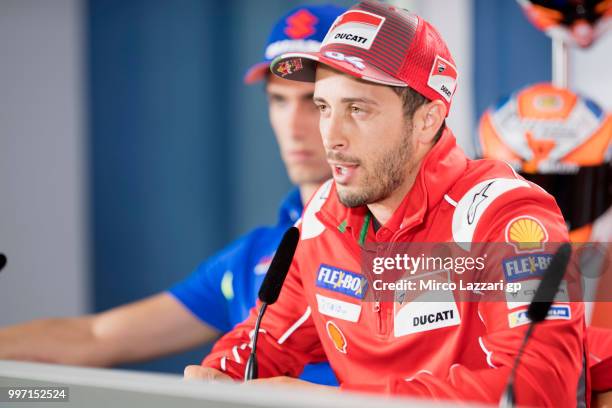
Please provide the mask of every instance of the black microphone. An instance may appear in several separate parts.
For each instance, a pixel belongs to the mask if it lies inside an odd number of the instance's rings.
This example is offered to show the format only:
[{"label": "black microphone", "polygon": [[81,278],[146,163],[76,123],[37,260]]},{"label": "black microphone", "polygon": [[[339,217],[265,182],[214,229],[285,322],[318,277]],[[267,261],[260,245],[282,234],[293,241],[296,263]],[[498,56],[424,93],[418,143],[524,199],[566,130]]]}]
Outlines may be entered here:
[{"label": "black microphone", "polygon": [[522,343],[520,347],[508,380],[506,388],[500,400],[499,406],[503,408],[512,408],[516,406],[516,402],[514,390],[514,379],[524,350],[528,341],[531,336],[536,324],[544,320],[547,316],[556,295],[570,259],[572,249],[570,243],[564,243],[558,249],[554,255],[539,285],[527,311],[527,315],[531,321]]},{"label": "black microphone", "polygon": [[7,259],[5,255],[1,253],[0,254],[0,271],[4,268],[7,262]]},{"label": "black microphone", "polygon": [[295,227],[290,227],[285,233],[278,247],[258,293],[258,297],[262,303],[256,322],[251,353],[246,364],[244,378],[245,382],[254,379],[258,379],[258,369],[256,353],[256,349],[260,325],[267,306],[276,302],[278,298],[293,259],[299,239],[299,230]]}]

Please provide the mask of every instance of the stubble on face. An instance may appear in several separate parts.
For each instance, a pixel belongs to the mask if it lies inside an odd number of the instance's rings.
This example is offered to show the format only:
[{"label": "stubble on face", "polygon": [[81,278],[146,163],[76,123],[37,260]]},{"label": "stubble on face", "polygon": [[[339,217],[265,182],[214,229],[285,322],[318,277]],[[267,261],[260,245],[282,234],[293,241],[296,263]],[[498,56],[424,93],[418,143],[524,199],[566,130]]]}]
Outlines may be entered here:
[{"label": "stubble on face", "polygon": [[393,146],[373,159],[370,163],[364,163],[360,160],[341,153],[328,152],[327,159],[357,164],[364,170],[364,176],[357,191],[352,191],[337,185],[337,194],[341,203],[348,207],[357,207],[378,202],[390,196],[396,189],[402,185],[413,169],[407,170],[407,165],[414,157],[414,150],[411,141],[412,137],[411,124],[405,124],[403,133],[403,137]]}]

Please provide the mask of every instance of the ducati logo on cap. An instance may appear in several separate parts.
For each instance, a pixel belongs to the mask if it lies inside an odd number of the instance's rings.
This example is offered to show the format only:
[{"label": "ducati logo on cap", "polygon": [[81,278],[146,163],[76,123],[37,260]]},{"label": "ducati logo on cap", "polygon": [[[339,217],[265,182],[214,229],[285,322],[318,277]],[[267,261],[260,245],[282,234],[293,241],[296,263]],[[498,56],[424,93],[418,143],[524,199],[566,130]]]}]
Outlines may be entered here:
[{"label": "ducati logo on cap", "polygon": [[358,10],[353,10],[345,13],[338,17],[323,41],[322,46],[333,44],[345,44],[369,50],[386,18],[367,12]]},{"label": "ducati logo on cap", "polygon": [[449,103],[455,90],[457,81],[457,72],[455,67],[450,62],[439,56],[437,56],[432,66],[428,80],[427,85],[438,93]]}]

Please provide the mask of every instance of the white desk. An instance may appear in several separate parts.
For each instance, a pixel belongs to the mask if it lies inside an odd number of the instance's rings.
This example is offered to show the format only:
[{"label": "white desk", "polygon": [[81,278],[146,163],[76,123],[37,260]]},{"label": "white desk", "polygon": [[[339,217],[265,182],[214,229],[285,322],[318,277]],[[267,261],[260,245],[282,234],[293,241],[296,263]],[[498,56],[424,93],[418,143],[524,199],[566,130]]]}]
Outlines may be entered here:
[{"label": "white desk", "polygon": [[246,385],[227,383],[208,383],[196,381],[185,381],[181,376],[112,369],[89,368],[33,363],[29,363],[0,360],[0,387],[15,386],[25,387],[32,386],[69,386],[69,402],[0,402],[0,406],[21,407],[35,407],[74,408],[78,407],[97,408],[132,407],[161,408],[206,407],[225,408],[250,407],[291,408],[313,407],[320,408],[340,408],[373,407],[377,408],[414,407],[419,408],[442,407],[451,407],[455,404],[443,404],[409,399],[389,398],[357,394],[326,392],[267,385]]}]

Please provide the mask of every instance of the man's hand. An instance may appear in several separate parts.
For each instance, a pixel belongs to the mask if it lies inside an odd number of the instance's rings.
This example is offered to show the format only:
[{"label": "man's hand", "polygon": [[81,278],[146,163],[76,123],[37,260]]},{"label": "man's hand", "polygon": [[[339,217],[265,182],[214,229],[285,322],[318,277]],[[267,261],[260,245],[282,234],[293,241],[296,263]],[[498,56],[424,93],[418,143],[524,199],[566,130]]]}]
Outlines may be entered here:
[{"label": "man's hand", "polygon": [[[337,387],[321,385],[309,382],[296,378],[285,376],[274,377],[257,379],[248,381],[247,384],[251,384],[255,385],[260,384],[278,384],[295,387],[299,387],[311,389],[331,390],[338,391]],[[208,367],[204,367],[199,365],[188,365],[184,371],[184,378],[189,380],[193,379],[202,380],[210,382],[221,381],[233,381],[231,377],[224,373],[216,369]]]},{"label": "man's hand", "polygon": [[190,365],[185,368],[184,373],[184,379],[194,379],[203,380],[211,382],[216,381],[232,381],[232,378],[226,374],[218,370],[209,367],[205,367],[198,365]]}]

